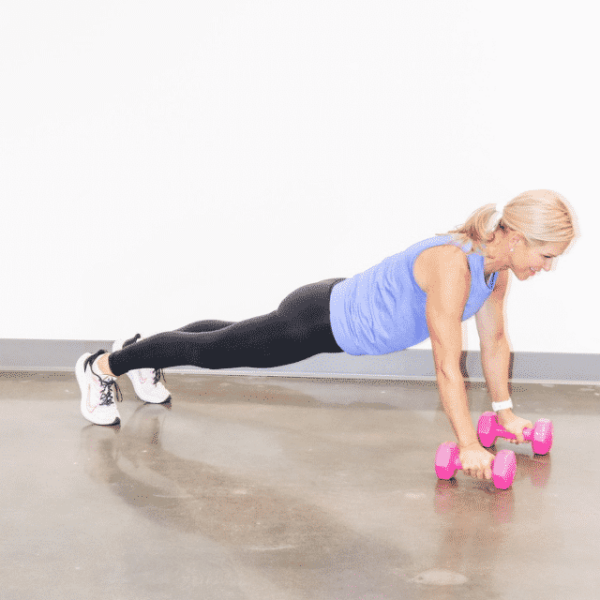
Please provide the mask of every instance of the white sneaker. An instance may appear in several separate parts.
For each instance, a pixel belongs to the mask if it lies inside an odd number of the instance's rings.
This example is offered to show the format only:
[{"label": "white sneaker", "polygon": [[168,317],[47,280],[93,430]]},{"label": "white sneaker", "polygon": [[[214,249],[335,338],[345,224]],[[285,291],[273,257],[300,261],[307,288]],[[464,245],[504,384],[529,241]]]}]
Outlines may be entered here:
[{"label": "white sneaker", "polygon": [[[133,385],[135,392],[139,399],[145,402],[155,404],[162,404],[171,401],[171,395],[160,380],[163,376],[162,369],[144,368],[130,371],[126,373]],[[115,352],[121,350],[126,342],[130,343],[134,343],[141,339],[141,335],[137,334],[132,340],[118,340],[113,343],[112,351]]]},{"label": "white sneaker", "polygon": [[106,351],[101,350],[93,355],[86,353],[79,358],[76,365],[76,375],[82,393],[81,402],[81,411],[83,416],[92,423],[100,425],[115,425],[120,423],[120,417],[114,401],[113,393],[120,394],[116,378],[95,373],[92,368],[95,360]]}]

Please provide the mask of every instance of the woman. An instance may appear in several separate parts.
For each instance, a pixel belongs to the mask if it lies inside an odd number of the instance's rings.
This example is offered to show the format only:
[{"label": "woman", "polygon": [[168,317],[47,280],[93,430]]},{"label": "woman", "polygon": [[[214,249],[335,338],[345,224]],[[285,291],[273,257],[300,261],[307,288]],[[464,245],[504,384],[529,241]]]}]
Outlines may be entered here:
[{"label": "woman", "polygon": [[526,280],[542,269],[549,271],[554,258],[562,254],[575,238],[574,217],[561,195],[544,189],[522,193],[499,210],[489,204],[475,211],[464,225],[449,233],[420,242],[349,279],[332,279],[302,287],[286,297],[277,310],[266,315],[236,323],[220,321],[202,321],[177,330],[142,339],[138,335],[125,342],[115,342],[112,354],[102,350],[81,356],[75,369],[82,392],[81,408],[83,416],[95,424],[111,425],[120,422],[113,395],[118,392],[116,377],[128,372],[138,396],[146,402],[165,402],[171,397],[159,381],[160,369],[180,365],[192,365],[213,369],[236,367],[270,367],[293,363],[323,352],[346,352],[350,354],[383,354],[407,348],[431,337],[441,402],[455,432],[460,449],[460,458],[465,474],[490,480],[493,455],[480,445],[469,412],[466,390],[460,367],[462,347],[462,321],[475,316],[480,339],[483,370],[499,422],[523,444],[523,427],[532,427],[532,423],[513,414],[508,387],[510,351],[504,327],[503,307],[510,271],[520,280]]}]

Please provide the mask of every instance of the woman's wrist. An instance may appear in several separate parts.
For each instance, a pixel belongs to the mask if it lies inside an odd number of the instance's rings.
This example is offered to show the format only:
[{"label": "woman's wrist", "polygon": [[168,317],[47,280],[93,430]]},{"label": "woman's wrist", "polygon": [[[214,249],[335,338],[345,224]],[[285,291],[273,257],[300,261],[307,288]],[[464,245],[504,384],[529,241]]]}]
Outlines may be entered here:
[{"label": "woman's wrist", "polygon": [[465,449],[471,446],[479,446],[481,445],[478,439],[472,440],[471,438],[470,440],[466,440],[463,442],[459,440],[459,441],[458,445],[460,449]]},{"label": "woman's wrist", "polygon": [[505,409],[498,412],[497,415],[498,422],[502,425],[503,425],[509,422],[515,418],[515,416],[512,410],[513,409]]},{"label": "woman's wrist", "polygon": [[498,413],[501,411],[509,410],[513,408],[513,404],[511,399],[509,396],[508,400],[507,400],[500,402],[492,402],[492,408],[494,412]]},{"label": "woman's wrist", "polygon": [[473,445],[480,445],[478,435],[474,427],[466,427],[460,431],[456,431],[458,445],[462,448]]}]

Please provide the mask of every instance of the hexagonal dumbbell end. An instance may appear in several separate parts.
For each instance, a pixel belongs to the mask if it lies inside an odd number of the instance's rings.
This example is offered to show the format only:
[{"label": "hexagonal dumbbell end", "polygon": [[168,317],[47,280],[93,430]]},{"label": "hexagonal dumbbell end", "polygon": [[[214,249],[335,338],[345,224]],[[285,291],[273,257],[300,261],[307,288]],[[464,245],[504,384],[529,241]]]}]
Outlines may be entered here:
[{"label": "hexagonal dumbbell end", "polygon": [[462,469],[459,457],[459,449],[456,443],[447,442],[440,445],[436,453],[435,464],[436,473],[439,479],[448,480],[453,477],[457,470]]},{"label": "hexagonal dumbbell end", "polygon": [[[524,440],[532,442],[532,449],[535,454],[544,455],[549,452],[553,441],[553,426],[551,421],[547,419],[539,419],[535,424],[533,428],[524,428],[523,431]],[[480,441],[483,446],[488,448],[494,445],[496,438],[501,437],[507,439],[516,439],[515,435],[509,432],[498,423],[496,412],[486,412],[481,415],[478,424],[478,434]]]},{"label": "hexagonal dumbbell end", "polygon": [[533,453],[540,455],[545,455],[550,451],[553,441],[553,425],[550,420],[543,418],[536,421],[533,430],[533,435],[531,439]]},{"label": "hexagonal dumbbell end", "polygon": [[[514,452],[507,450],[502,450],[497,454],[492,463],[492,479],[496,488],[505,490],[510,487],[514,479],[516,472],[516,457]],[[460,462],[458,445],[452,442],[440,444],[436,453],[435,468],[438,478],[443,479],[451,479],[454,475],[456,471],[463,468]]]}]

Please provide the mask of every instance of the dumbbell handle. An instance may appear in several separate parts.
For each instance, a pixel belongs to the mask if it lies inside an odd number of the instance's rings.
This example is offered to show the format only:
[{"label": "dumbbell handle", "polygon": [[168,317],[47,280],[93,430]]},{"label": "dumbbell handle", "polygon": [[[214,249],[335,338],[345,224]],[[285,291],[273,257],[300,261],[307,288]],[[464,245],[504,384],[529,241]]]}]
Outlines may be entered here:
[{"label": "dumbbell handle", "polygon": [[[452,477],[456,471],[459,470],[463,470],[463,468],[462,464],[458,455],[454,457],[449,466],[451,466],[453,470]],[[494,463],[494,459],[491,464],[491,468],[493,472]]]},{"label": "dumbbell handle", "polygon": [[[532,447],[535,453],[543,455],[548,453],[551,449],[553,438],[553,429],[552,422],[547,419],[539,419],[535,424],[533,428],[523,428],[523,434],[524,440],[532,443]],[[516,440],[516,435],[506,430],[503,426],[499,424],[496,413],[491,412],[486,412],[480,418],[478,425],[478,435],[484,446],[488,447],[492,446],[496,438],[500,437],[512,440]]]},{"label": "dumbbell handle", "polygon": [[[507,430],[501,425],[499,423],[495,425],[494,433],[495,433],[497,437],[502,437],[506,439],[517,439],[517,436]],[[534,434],[534,428],[523,428],[522,433],[525,441],[532,441]]]},{"label": "dumbbell handle", "polygon": [[[515,475],[516,469],[516,457],[513,451],[505,450],[501,450],[496,456],[491,465],[492,469],[492,478],[496,487],[500,489],[507,489],[511,485]],[[449,479],[453,477],[456,471],[463,469],[459,455],[460,454],[458,446],[454,443],[446,443],[440,445],[436,454],[436,473],[440,479]],[[498,472],[495,466],[499,467]]]}]

